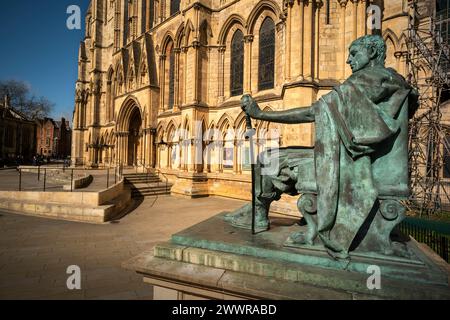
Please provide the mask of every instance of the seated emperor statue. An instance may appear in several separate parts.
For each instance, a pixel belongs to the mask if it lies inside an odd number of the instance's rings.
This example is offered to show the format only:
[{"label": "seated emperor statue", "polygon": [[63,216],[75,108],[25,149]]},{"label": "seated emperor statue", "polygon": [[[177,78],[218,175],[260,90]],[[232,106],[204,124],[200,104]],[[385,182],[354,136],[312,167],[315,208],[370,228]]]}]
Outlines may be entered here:
[{"label": "seated emperor statue", "polygon": [[[301,195],[299,206],[308,225],[307,232],[298,232],[292,235],[288,241],[303,245],[316,245],[319,240],[334,256],[346,258],[355,247],[367,245],[365,250],[394,254],[389,237],[392,230],[403,219],[404,210],[399,201],[408,198],[410,191],[408,181],[408,121],[414,114],[418,106],[417,92],[408,85],[404,78],[394,70],[385,67],[386,47],[384,40],[378,35],[368,35],[355,40],[350,46],[348,61],[353,73],[347,80],[311,106],[284,111],[264,112],[248,94],[241,99],[246,114],[255,119],[285,124],[316,123],[315,148],[283,148],[266,151],[262,158],[267,160],[257,163],[255,184],[256,192],[256,231],[263,232],[270,228],[269,211],[271,203],[280,200],[281,194]],[[252,228],[252,205],[247,205],[225,216],[225,220],[237,227]],[[273,173],[264,174],[264,168],[275,163],[278,167]]]}]

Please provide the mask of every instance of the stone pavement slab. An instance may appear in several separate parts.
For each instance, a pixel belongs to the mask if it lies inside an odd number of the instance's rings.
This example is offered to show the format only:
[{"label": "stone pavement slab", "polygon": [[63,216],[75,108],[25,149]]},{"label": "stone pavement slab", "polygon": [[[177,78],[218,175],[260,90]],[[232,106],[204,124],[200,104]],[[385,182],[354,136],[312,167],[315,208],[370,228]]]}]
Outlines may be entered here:
[{"label": "stone pavement slab", "polygon": [[[243,205],[243,201],[214,197],[194,200],[167,196],[146,198],[134,211],[118,221],[104,225],[95,225],[25,216],[0,211],[0,299],[125,299],[152,299],[152,293],[149,287],[142,282],[142,278],[131,271],[124,270],[121,266],[123,262],[144,251],[150,250],[156,243],[169,240],[172,235],[226,210],[233,210]],[[71,264],[81,267],[81,290],[71,291],[67,289],[66,283],[68,276],[65,271]]]}]

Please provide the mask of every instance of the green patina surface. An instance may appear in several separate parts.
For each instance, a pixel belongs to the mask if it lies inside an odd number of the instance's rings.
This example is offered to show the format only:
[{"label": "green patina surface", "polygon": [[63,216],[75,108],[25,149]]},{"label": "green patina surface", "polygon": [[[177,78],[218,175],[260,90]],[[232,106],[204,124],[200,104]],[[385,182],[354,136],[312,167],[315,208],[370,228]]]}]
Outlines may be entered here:
[{"label": "green patina surface", "polygon": [[[286,237],[296,229],[295,221],[283,219],[273,219],[274,226],[273,230],[253,236],[246,230],[234,227],[225,222],[223,218],[223,213],[206,221],[174,235],[170,243],[188,248],[199,248],[213,251],[219,256],[224,253],[229,253],[249,257],[267,259],[267,261],[291,263],[298,268],[302,266],[316,267],[334,271],[346,271],[348,276],[355,274],[367,275],[367,270],[370,265],[375,265],[379,266],[384,277],[411,282],[418,282],[448,286],[448,274],[423,254],[412,241],[408,245],[408,249],[413,257],[408,259],[360,252],[352,252],[350,260],[333,259],[327,253],[324,247],[319,246],[298,248],[284,247]],[[170,250],[160,252],[160,257],[174,260],[185,261],[182,254],[178,253],[178,258],[174,258],[174,252]],[[271,277],[274,271],[259,275]],[[224,266],[210,265],[215,268]],[[243,270],[234,270],[245,272],[245,266]],[[297,269],[291,266],[293,270]]]}]

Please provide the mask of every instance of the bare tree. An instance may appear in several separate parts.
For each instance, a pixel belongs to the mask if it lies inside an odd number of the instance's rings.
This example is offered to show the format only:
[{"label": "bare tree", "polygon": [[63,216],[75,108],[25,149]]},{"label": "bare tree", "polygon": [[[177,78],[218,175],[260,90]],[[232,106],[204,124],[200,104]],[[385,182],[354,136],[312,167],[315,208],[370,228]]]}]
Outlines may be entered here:
[{"label": "bare tree", "polygon": [[49,115],[55,105],[45,97],[38,97],[32,94],[29,86],[25,83],[21,81],[11,80],[7,80],[5,81],[0,81],[0,97],[9,96],[11,105],[13,108],[22,113],[31,120],[45,117]]}]

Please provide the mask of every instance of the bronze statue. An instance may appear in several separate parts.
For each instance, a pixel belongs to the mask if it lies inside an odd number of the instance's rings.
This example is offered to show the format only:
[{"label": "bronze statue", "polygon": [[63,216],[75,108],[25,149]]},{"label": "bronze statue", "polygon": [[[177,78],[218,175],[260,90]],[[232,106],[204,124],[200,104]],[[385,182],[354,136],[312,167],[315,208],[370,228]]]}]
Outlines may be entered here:
[{"label": "bronze statue", "polygon": [[[278,169],[271,175],[262,175],[263,165],[259,162],[255,169],[255,228],[258,233],[270,229],[269,211],[271,203],[279,200],[282,194],[301,195],[298,203],[299,209],[307,223],[307,232],[295,232],[286,243],[291,246],[324,246],[333,257],[345,259],[349,258],[349,253],[356,250],[387,255],[407,255],[402,247],[391,241],[391,232],[404,218],[405,210],[400,201],[408,198],[410,193],[408,171],[408,120],[414,115],[418,105],[417,91],[410,87],[403,77],[394,70],[385,67],[386,47],[384,40],[378,35],[368,35],[355,40],[350,46],[348,62],[354,72],[346,81],[309,107],[276,112],[263,112],[253,98],[247,95],[242,98],[242,105],[247,115],[254,119],[287,124],[316,122],[316,142],[314,148],[284,148],[266,151],[264,157],[279,162]],[[251,229],[252,224],[252,206],[248,205],[225,217],[233,226]]]}]

